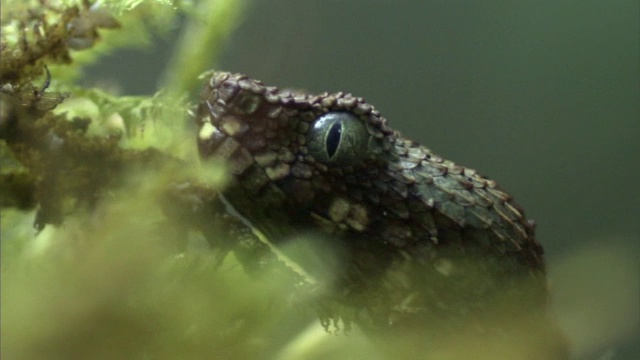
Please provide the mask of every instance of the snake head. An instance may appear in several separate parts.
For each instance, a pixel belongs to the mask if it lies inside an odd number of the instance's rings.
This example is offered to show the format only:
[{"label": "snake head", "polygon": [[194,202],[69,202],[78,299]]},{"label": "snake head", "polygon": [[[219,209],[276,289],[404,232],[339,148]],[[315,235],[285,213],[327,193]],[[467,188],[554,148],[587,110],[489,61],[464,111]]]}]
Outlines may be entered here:
[{"label": "snake head", "polygon": [[304,231],[326,234],[348,249],[349,259],[366,262],[373,257],[365,268],[373,268],[392,254],[404,254],[432,264],[434,259],[449,251],[457,255],[464,253],[483,258],[502,258],[524,268],[543,268],[542,249],[533,236],[533,228],[509,194],[503,191],[491,180],[432,153],[429,149],[402,136],[388,126],[385,118],[362,98],[343,93],[309,95],[267,86],[244,75],[221,72],[214,73],[203,89],[196,116],[199,131],[197,137],[199,152],[203,159],[217,158],[227,162],[233,181],[223,194],[238,212],[276,244]]},{"label": "snake head", "polygon": [[380,201],[376,190],[366,191],[386,168],[393,145],[394,133],[375,109],[363,99],[344,93],[309,95],[267,86],[244,75],[220,72],[213,75],[202,91],[196,118],[199,127],[198,140],[199,153],[203,159],[216,158],[226,161],[234,178],[231,188],[225,194],[238,210],[264,232],[272,220],[279,220],[279,226],[286,228],[288,222],[299,231],[301,226],[319,227],[330,232],[349,230],[363,231],[370,226],[369,208],[363,199],[368,196]]}]

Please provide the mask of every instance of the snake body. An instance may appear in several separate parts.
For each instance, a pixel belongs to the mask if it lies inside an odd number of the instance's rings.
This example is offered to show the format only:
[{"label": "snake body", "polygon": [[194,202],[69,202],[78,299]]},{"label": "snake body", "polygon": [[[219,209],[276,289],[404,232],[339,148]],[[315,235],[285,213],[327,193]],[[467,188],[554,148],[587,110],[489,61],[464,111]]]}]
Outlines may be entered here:
[{"label": "snake body", "polygon": [[[301,232],[319,235],[319,244],[334,249],[323,260],[336,262],[330,281],[342,294],[349,293],[354,304],[368,304],[372,323],[382,324],[420,318],[419,314],[468,314],[483,308],[502,294],[519,294],[510,300],[516,308],[528,307],[544,309],[547,295],[542,246],[535,240],[533,223],[526,218],[522,209],[493,181],[468,168],[457,165],[391,129],[382,115],[362,98],[343,92],[314,95],[279,89],[241,74],[219,72],[213,74],[202,90],[196,114],[199,153],[203,159],[222,159],[228,164],[233,180],[224,195],[237,210],[277,246],[285,246]],[[524,283],[528,283],[527,290],[512,290]],[[378,294],[373,302],[370,290],[375,288]]]}]

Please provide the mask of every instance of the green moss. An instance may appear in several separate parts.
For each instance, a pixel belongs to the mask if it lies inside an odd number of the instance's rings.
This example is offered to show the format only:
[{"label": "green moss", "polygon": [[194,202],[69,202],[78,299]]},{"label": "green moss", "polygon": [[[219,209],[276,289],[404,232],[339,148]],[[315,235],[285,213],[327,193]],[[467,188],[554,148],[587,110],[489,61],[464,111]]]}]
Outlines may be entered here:
[{"label": "green moss", "polygon": [[[82,205],[91,206],[133,169],[138,170],[177,164],[190,164],[197,169],[197,161],[191,135],[185,132],[188,111],[185,94],[170,87],[155,96],[115,96],[99,89],[79,87],[73,84],[85,66],[102,55],[123,46],[145,46],[156,32],[166,31],[178,15],[195,11],[191,2],[153,0],[143,1],[43,1],[2,1],[2,26],[0,76],[1,93],[0,136],[5,155],[10,153],[23,168],[3,171],[2,190],[12,195],[11,203],[38,208],[37,227],[41,229],[47,224],[61,224],[65,216]],[[236,16],[224,22],[209,21],[209,27],[196,32],[205,40],[213,37],[224,38]],[[198,5],[226,9],[239,8],[234,1],[210,1]],[[191,59],[200,65],[212,59],[200,53],[205,59]],[[208,177],[222,178],[215,174]]]}]

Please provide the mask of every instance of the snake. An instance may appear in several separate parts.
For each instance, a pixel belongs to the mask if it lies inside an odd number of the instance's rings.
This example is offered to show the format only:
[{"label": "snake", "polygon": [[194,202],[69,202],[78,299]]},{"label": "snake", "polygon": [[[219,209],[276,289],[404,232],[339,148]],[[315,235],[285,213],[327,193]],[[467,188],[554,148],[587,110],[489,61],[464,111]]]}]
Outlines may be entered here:
[{"label": "snake", "polygon": [[[203,161],[224,161],[232,179],[222,195],[233,208],[276,247],[284,249],[307,247],[307,251],[290,251],[309,263],[333,265],[326,267],[316,266],[317,273],[343,301],[354,307],[366,307],[367,324],[373,327],[429,321],[473,318],[499,299],[507,298],[510,311],[545,312],[548,294],[543,249],[535,237],[535,224],[514,201],[512,196],[491,180],[471,168],[458,165],[392,129],[384,116],[363,98],[344,92],[315,94],[267,85],[243,74],[214,71],[202,89],[195,113],[198,152]],[[301,234],[306,234],[312,241],[300,241]]]}]

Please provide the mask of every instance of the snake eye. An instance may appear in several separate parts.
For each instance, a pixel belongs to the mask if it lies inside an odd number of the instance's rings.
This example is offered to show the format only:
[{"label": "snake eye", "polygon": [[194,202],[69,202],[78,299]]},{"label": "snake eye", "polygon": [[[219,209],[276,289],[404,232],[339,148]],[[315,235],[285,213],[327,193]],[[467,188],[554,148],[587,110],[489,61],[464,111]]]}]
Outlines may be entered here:
[{"label": "snake eye", "polygon": [[367,154],[368,145],[370,136],[364,123],[356,116],[348,112],[329,112],[318,117],[315,121],[308,135],[308,146],[310,154],[317,160],[323,162],[339,164],[347,164],[359,161],[365,158]]}]

